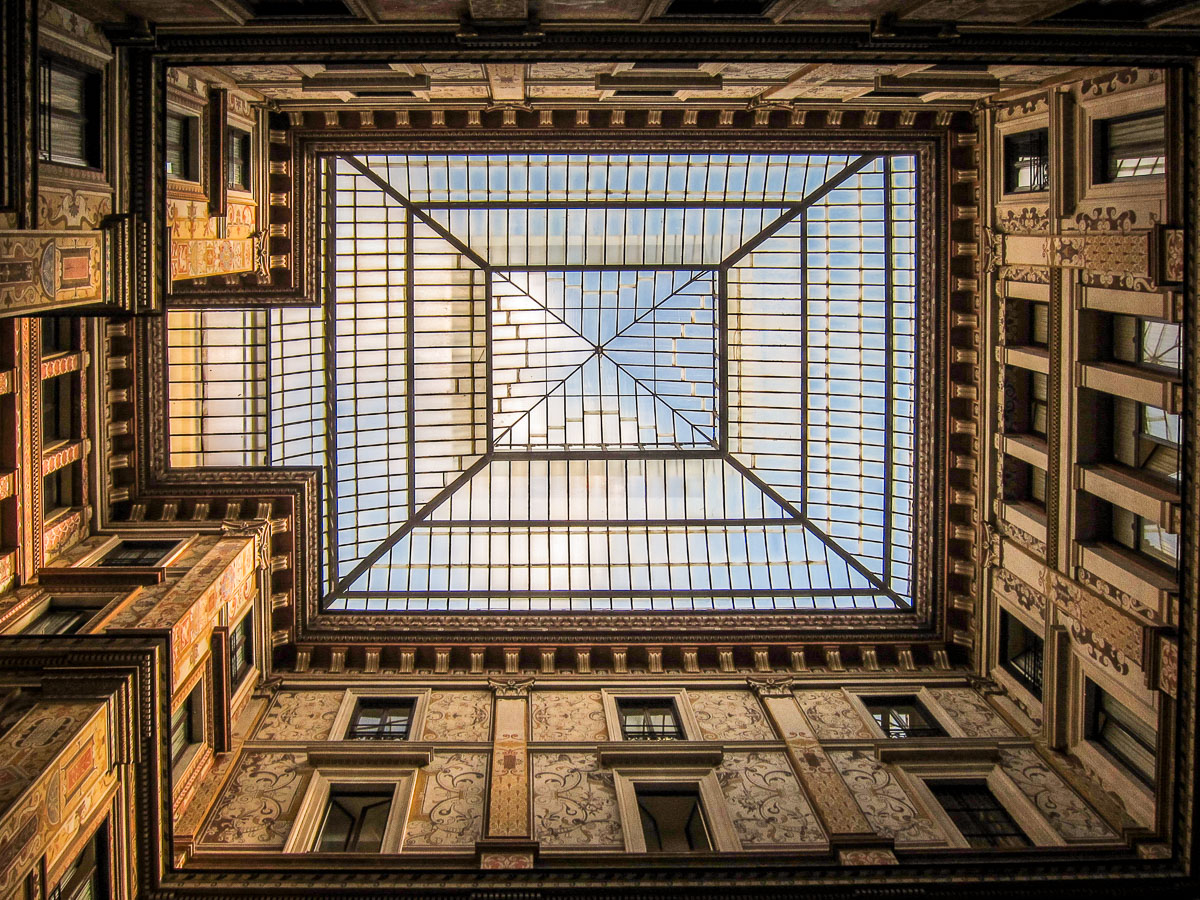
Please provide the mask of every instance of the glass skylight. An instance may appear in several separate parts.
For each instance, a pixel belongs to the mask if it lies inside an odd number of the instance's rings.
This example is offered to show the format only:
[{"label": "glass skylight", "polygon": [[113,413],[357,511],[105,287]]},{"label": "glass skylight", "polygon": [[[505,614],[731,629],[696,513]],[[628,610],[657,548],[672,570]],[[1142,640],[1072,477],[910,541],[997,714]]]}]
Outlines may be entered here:
[{"label": "glass skylight", "polygon": [[[327,476],[326,609],[341,611],[477,611],[902,610],[912,606],[916,166],[911,155],[421,155],[329,157],[321,178],[326,294],[324,308],[275,310],[254,326],[267,344],[268,387],[246,390],[264,400],[269,465],[322,465]],[[189,431],[179,456],[228,441],[197,400],[179,412]],[[207,395],[193,338],[170,377],[183,396]],[[229,464],[210,454],[200,464]]]}]

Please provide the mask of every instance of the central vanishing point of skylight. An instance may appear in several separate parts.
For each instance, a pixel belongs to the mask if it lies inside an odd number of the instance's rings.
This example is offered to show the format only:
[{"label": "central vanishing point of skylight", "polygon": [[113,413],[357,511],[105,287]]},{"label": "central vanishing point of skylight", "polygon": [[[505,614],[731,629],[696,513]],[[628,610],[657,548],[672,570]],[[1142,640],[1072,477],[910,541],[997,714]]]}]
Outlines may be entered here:
[{"label": "central vanishing point of skylight", "polygon": [[912,605],[915,324],[915,164],[911,156],[794,154],[420,155],[330,157],[322,175],[327,293],[323,310],[274,312],[269,323],[271,464],[324,464],[327,480],[327,609],[338,611],[525,611],[902,610]]}]

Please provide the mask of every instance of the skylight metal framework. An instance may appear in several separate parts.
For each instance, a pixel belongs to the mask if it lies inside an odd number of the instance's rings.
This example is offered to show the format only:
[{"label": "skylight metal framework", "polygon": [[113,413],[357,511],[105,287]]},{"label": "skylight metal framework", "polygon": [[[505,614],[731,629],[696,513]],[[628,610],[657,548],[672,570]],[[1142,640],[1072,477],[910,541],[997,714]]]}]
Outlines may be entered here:
[{"label": "skylight metal framework", "polygon": [[906,610],[912,608],[916,341],[916,164],[909,154],[336,155],[322,159],[320,188],[325,290],[320,354],[312,309],[271,310],[270,463],[322,465],[327,475],[326,609],[332,612]]}]

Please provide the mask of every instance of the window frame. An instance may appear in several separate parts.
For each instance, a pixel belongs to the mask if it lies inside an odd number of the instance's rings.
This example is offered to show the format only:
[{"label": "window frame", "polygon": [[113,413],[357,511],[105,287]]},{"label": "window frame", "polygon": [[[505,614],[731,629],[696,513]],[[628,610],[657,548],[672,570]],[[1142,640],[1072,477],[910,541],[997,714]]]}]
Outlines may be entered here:
[{"label": "window frame", "polygon": [[112,606],[123,598],[123,594],[106,593],[102,594],[89,593],[76,595],[55,590],[38,595],[31,606],[16,622],[12,628],[7,630],[7,634],[33,634],[26,630],[45,615],[57,609],[74,610],[80,613],[83,617],[79,625],[71,630],[63,632],[42,633],[37,636],[48,637],[61,634],[86,633],[94,628]]},{"label": "window frame", "polygon": [[[90,900],[109,900],[113,895],[110,859],[112,850],[108,817],[104,817],[57,878],[54,885],[46,889],[47,900],[76,900],[86,884],[90,882],[94,887]],[[71,882],[64,887],[67,880]],[[84,871],[79,870],[86,866]]]},{"label": "window frame", "polygon": [[[1041,703],[1046,692],[1046,648],[1044,636],[1028,626],[1026,622],[1002,607],[999,617],[998,664],[1032,696]],[[1015,659],[1028,653],[1039,644],[1039,681],[1035,682],[1015,665],[1009,647],[1015,636],[1013,628],[1020,629],[1032,637],[1038,644],[1030,643]]]},{"label": "window frame", "polygon": [[617,767],[612,770],[626,853],[649,854],[642,831],[641,816],[637,796],[637,787],[696,789],[712,846],[710,851],[691,851],[696,854],[740,852],[744,849],[734,827],[715,771],[710,767],[682,767],[660,768],[638,767]]},{"label": "window frame", "polygon": [[[235,693],[240,686],[256,669],[256,655],[254,651],[255,630],[253,605],[251,605],[228,631],[228,650],[231,693]],[[236,666],[237,659],[235,654],[239,648],[243,651],[244,663],[241,667]]]},{"label": "window frame", "polygon": [[[704,740],[703,734],[692,710],[685,688],[643,688],[631,687],[627,688],[603,688],[601,692],[609,741],[624,743],[674,744]],[[619,700],[669,701],[673,703],[682,735],[679,739],[672,741],[631,741],[625,738],[618,704]]]},{"label": "window frame", "polygon": [[[360,740],[379,741],[387,740],[402,741],[412,741],[416,707],[418,702],[416,697],[366,697],[360,696],[356,699],[344,739],[356,741]],[[383,734],[384,726],[382,721],[379,725],[379,733],[375,735],[355,733],[364,704],[392,705],[399,707],[407,705],[408,713],[405,723],[403,737],[395,737]]]},{"label": "window frame", "polygon": [[164,124],[165,164],[169,166],[172,146],[166,127],[172,117],[183,121],[183,132],[180,144],[183,154],[184,172],[175,173],[166,168],[166,175],[168,179],[196,184],[201,183],[201,141],[202,117],[195,112],[169,109]]},{"label": "window frame", "polygon": [[[945,738],[950,736],[939,720],[922,701],[919,693],[898,693],[860,695],[860,700],[876,730],[888,740],[906,740],[928,738]],[[888,704],[889,710],[901,705],[911,705],[932,725],[925,726],[925,730],[936,729],[938,733],[913,735],[907,734],[897,735],[880,723],[872,706],[878,704]],[[911,701],[910,703],[902,704],[897,701]],[[909,731],[914,729],[903,729]]]},{"label": "window frame", "polygon": [[[226,142],[224,166],[224,178],[227,189],[236,191],[247,192],[252,191],[254,169],[252,157],[253,144],[251,132],[232,125],[226,125]],[[242,158],[235,173],[235,147],[239,148]],[[243,180],[235,180],[235,176],[241,176]]]},{"label": "window frame", "polygon": [[422,741],[431,688],[412,688],[405,686],[400,688],[394,687],[348,687],[344,692],[329,732],[329,740],[338,741],[356,742],[360,740],[349,736],[354,714],[360,700],[388,700],[397,699],[412,700],[413,708],[405,744],[418,743]]},{"label": "window frame", "polygon": [[[376,852],[360,852],[362,856],[374,857],[402,852],[407,823],[408,813],[417,776],[417,768],[372,765],[344,766],[325,766],[315,769],[303,796],[283,849],[284,854],[311,854],[321,852],[314,849],[324,823],[330,796],[335,788],[349,786],[361,788],[388,787],[392,788],[392,800],[380,850]],[[336,851],[338,857],[353,855],[359,851]]]},{"label": "window frame", "polygon": [[[1167,153],[1165,106],[1117,115],[1098,117],[1091,120],[1092,172],[1092,183],[1098,185],[1102,184],[1106,185],[1142,182],[1147,179],[1164,178]],[[1154,118],[1163,117],[1163,132],[1162,155],[1164,171],[1147,173],[1138,175],[1112,175],[1113,161],[1111,154],[1111,129],[1113,125]]]},{"label": "window frame", "polygon": [[1118,728],[1149,753],[1154,759],[1153,769],[1149,774],[1143,772],[1123,753],[1109,743],[1099,731],[1097,719],[1099,715],[1102,695],[1126,711],[1130,717],[1144,726],[1148,724],[1140,718],[1135,710],[1091,678],[1084,675],[1084,737],[1096,749],[1107,756],[1128,775],[1152,790],[1159,770],[1158,759],[1159,736],[1157,727],[1152,728],[1155,735],[1154,747],[1147,747],[1133,729],[1129,728],[1120,718],[1112,717]]},{"label": "window frame", "polygon": [[[103,70],[52,51],[40,51],[37,59],[38,103],[37,114],[38,162],[95,172],[103,171],[104,166],[104,99],[105,91]],[[83,141],[83,154],[78,161],[74,157],[64,158],[55,155],[51,139],[52,131],[49,122],[55,115],[79,122]],[[79,75],[80,103],[81,111],[78,115],[49,104],[49,82],[54,70]],[[48,68],[50,75],[43,74]]]},{"label": "window frame", "polygon": [[[72,567],[105,568],[116,568],[114,567],[102,567],[97,564],[124,541],[168,540],[171,538],[150,538],[134,532],[110,535],[103,543],[71,565]],[[175,538],[176,545],[162,557],[159,562],[151,566],[141,566],[135,568],[170,568],[196,539],[197,534],[190,534],[184,537]]]},{"label": "window frame", "polygon": [[[1014,131],[1003,134],[1001,141],[1001,190],[1003,195],[1022,196],[1032,194],[1040,194],[1049,192],[1050,173],[1049,124],[1020,131]],[[1016,147],[1017,140],[1037,134],[1040,154],[1037,158],[1043,160],[1043,181],[1027,188],[1022,188],[1015,185],[1013,175],[1028,167],[1014,166],[1015,159],[1010,158],[1010,150]]]},{"label": "window frame", "polygon": [[[203,675],[188,689],[182,702],[172,709],[169,723],[168,744],[169,764],[171,771],[177,776],[186,771],[208,739],[207,697],[209,693]],[[176,718],[183,710],[185,717],[180,721],[186,732],[187,741],[176,750],[175,746]]]},{"label": "window frame", "polygon": [[895,768],[897,779],[910,797],[926,809],[947,839],[934,845],[973,850],[929,788],[929,782],[950,781],[983,781],[994,798],[1030,840],[1032,847],[1063,847],[1068,843],[1049,823],[1034,803],[994,761],[988,759],[970,760],[954,760],[936,759],[931,756],[928,760],[908,762]]},{"label": "window frame", "polygon": [[912,740],[891,738],[878,724],[867,704],[876,698],[884,700],[899,697],[913,697],[928,716],[943,732],[942,738],[930,738],[930,740],[967,737],[968,736],[946,712],[929,689],[923,685],[900,682],[893,686],[881,687],[841,688],[842,692],[862,720],[875,740],[890,743],[899,740]]}]

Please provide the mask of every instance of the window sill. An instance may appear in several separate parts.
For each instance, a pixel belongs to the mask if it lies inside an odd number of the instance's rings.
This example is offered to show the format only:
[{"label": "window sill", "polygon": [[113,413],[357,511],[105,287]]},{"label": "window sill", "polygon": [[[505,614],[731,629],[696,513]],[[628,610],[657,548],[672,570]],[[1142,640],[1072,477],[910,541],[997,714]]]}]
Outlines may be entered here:
[{"label": "window sill", "polygon": [[1153,406],[1173,414],[1181,413],[1183,404],[1183,393],[1182,384],[1177,375],[1162,374],[1120,362],[1081,363],[1078,378],[1080,386]]},{"label": "window sill", "polygon": [[1180,497],[1178,492],[1169,490],[1162,481],[1141,471],[1122,464],[1112,463],[1076,467],[1078,484],[1081,489],[1099,498],[1153,522],[1172,533],[1178,533],[1180,525]]},{"label": "window sill", "polygon": [[1003,361],[1005,365],[1012,366],[1039,373],[1048,376],[1050,359],[1048,349],[1034,345],[1007,345],[1004,350]]},{"label": "window sill", "polygon": [[1171,624],[1173,619],[1171,598],[1179,592],[1178,582],[1167,567],[1142,558],[1139,554],[1111,541],[1077,545],[1077,566],[1088,571],[1111,586],[1127,594],[1153,613],[1152,620],[1155,624]]},{"label": "window sill", "polygon": [[350,739],[345,741],[327,742],[320,744],[310,744],[306,755],[308,764],[316,768],[325,767],[363,765],[419,768],[431,764],[433,757],[433,748],[429,746],[413,746],[404,741],[367,741]]}]

